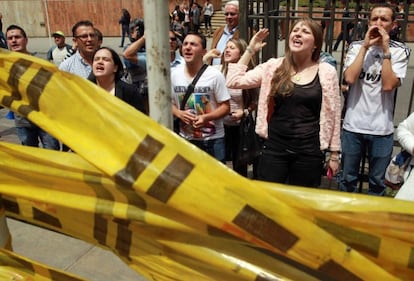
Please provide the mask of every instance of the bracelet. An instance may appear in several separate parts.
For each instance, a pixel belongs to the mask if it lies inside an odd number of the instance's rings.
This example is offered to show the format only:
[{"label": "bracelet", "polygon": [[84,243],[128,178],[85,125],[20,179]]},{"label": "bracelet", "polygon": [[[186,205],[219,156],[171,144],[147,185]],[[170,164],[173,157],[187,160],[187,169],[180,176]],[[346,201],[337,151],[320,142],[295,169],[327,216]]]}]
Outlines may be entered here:
[{"label": "bracelet", "polygon": [[252,48],[248,47],[247,46],[246,51],[253,55],[255,54],[255,52]]}]

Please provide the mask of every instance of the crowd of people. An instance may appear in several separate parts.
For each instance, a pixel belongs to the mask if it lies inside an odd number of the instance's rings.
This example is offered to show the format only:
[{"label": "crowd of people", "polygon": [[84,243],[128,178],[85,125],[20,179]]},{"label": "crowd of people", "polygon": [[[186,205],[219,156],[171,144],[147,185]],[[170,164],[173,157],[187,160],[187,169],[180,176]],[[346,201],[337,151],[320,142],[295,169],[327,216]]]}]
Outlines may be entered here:
[{"label": "crowd of people", "polygon": [[[265,46],[270,31],[266,28],[259,29],[248,42],[241,38],[239,32],[239,1],[228,1],[224,8],[226,25],[212,32],[211,27],[211,16],[215,12],[210,1],[206,0],[203,6],[193,2],[192,7],[180,4],[171,14],[171,28],[169,33],[172,99],[172,112],[179,125],[177,133],[182,137],[224,163],[231,160],[234,171],[247,177],[247,163],[238,161],[241,125],[240,120],[254,111],[257,132],[261,142],[261,153],[253,163],[254,177],[259,180],[309,187],[320,187],[322,175],[338,176],[339,190],[356,193],[360,163],[366,152],[369,164],[368,181],[368,194],[383,196],[386,188],[384,183],[385,171],[392,155],[394,135],[393,119],[396,89],[400,86],[406,74],[410,50],[404,43],[393,40],[390,35],[396,24],[397,14],[394,8],[387,4],[377,4],[371,8],[368,18],[368,27],[363,38],[357,41],[350,41],[344,63],[343,77],[349,88],[342,110],[340,85],[336,66],[331,63],[333,57],[322,51],[324,40],[324,29],[320,22],[309,18],[298,19],[291,27],[283,57],[273,58],[256,65],[257,53]],[[127,32],[122,26],[122,46],[126,36],[131,41],[123,48],[121,56],[114,50],[102,45],[102,35],[92,22],[86,20],[77,22],[72,29],[73,45],[65,44],[65,35],[60,30],[53,33],[56,45],[48,52],[48,59],[62,70],[84,77],[144,113],[149,113],[146,67],[145,30],[143,21],[129,19]],[[22,145],[39,146],[39,139],[45,148],[59,149],[59,142],[27,120],[16,115],[16,128]],[[15,24],[6,29],[5,39],[10,50],[29,54],[26,47],[28,39],[23,29]],[[411,152],[414,141],[414,132],[411,117],[409,125],[404,127],[412,136],[407,149]],[[212,36],[212,44],[208,48],[206,36]],[[200,32],[202,15],[204,22],[204,32]],[[122,10],[123,18],[127,18],[127,10]]]}]

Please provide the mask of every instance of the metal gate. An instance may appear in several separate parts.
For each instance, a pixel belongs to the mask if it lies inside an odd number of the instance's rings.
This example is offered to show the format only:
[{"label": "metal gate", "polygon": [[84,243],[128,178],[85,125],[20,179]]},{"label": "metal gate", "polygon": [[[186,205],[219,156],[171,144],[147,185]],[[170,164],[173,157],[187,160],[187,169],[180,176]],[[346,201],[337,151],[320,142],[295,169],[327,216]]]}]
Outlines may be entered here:
[{"label": "metal gate", "polygon": [[[285,37],[289,32],[289,28],[295,20],[304,17],[309,17],[320,22],[325,21],[332,28],[325,28],[325,35],[324,50],[332,54],[337,59],[338,74],[341,82],[342,79],[343,60],[346,50],[346,44],[343,40],[339,45],[338,51],[333,51],[333,47],[335,43],[337,35],[340,31],[342,22],[353,23],[353,30],[357,28],[361,30],[361,34],[352,31],[351,40],[356,40],[363,39],[367,26],[369,11],[372,6],[375,2],[385,2],[383,1],[339,1],[333,0],[329,1],[295,1],[239,0],[240,8],[240,27],[241,37],[249,40],[254,32],[259,28],[265,27],[269,28],[270,34],[267,40],[267,44],[258,57],[258,62],[262,62],[272,57],[276,57],[283,56],[286,42]],[[414,96],[413,71],[414,64],[410,59],[407,76],[404,80],[403,84],[398,90],[396,105],[394,122],[396,126],[406,117],[412,112],[413,96]],[[397,39],[409,45],[414,45],[406,40],[414,41],[414,33],[412,37],[409,27],[414,21],[414,13],[410,11],[411,5],[410,1],[406,0],[404,1],[390,1],[395,3],[395,7],[402,9],[400,13],[397,13],[397,21],[400,27],[399,33]],[[349,9],[349,17],[343,17],[343,8]],[[324,10],[327,12],[324,17]]]}]

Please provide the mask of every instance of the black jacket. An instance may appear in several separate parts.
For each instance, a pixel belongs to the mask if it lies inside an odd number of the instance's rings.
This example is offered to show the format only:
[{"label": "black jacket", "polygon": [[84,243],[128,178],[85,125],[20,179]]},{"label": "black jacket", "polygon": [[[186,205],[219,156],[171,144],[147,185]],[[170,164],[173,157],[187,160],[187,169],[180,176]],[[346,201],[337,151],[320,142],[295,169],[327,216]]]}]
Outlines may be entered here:
[{"label": "black jacket", "polygon": [[115,96],[119,98],[130,105],[134,107],[140,111],[146,114],[145,110],[143,97],[139,94],[139,91],[137,86],[132,84],[129,84],[121,80],[117,80],[115,84]]},{"label": "black jacket", "polygon": [[[144,98],[140,93],[137,85],[133,84],[130,84],[124,81],[119,79],[119,80],[115,81],[115,96],[132,106],[138,110],[145,114],[149,114],[145,111]],[[97,84],[96,78],[93,73],[94,72],[91,72],[87,79],[92,82],[96,84]]]}]

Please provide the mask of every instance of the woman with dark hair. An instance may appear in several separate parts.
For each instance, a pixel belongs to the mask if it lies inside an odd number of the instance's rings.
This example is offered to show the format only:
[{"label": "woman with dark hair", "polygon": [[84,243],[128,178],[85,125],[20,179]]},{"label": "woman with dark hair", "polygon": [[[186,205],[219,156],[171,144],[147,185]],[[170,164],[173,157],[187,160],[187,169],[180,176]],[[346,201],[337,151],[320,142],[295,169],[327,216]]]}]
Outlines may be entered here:
[{"label": "woman with dark hair", "polygon": [[119,47],[123,47],[124,45],[125,36],[127,36],[130,40],[130,31],[129,27],[131,19],[130,13],[126,9],[122,9],[122,15],[119,21],[119,23],[121,26],[121,37],[122,35],[121,43]]},{"label": "woman with dark hair", "polygon": [[336,69],[328,63],[320,61],[320,55],[323,42],[323,33],[320,23],[308,18],[303,18],[294,23],[288,37],[288,43],[285,48],[285,56],[280,58],[272,58],[251,70],[247,71],[247,65],[253,55],[265,45],[263,41],[269,34],[268,29],[261,29],[254,35],[244,53],[237,64],[230,63],[227,75],[227,86],[231,88],[260,88],[256,127],[256,132],[265,139],[258,166],[258,176],[259,180],[275,182],[301,186],[316,187],[320,185],[325,152],[330,151],[330,156],[327,165],[332,175],[336,174],[339,168],[340,132],[340,123],[341,112],[339,86]]},{"label": "woman with dark hair", "polygon": [[135,85],[126,83],[125,81],[121,80],[124,74],[124,70],[122,62],[118,54],[113,49],[106,47],[100,47],[95,53],[93,57],[92,71],[92,75],[90,75],[89,80],[93,82],[113,95],[117,97],[144,113],[146,113],[144,107],[144,103],[138,91],[138,89]]}]

